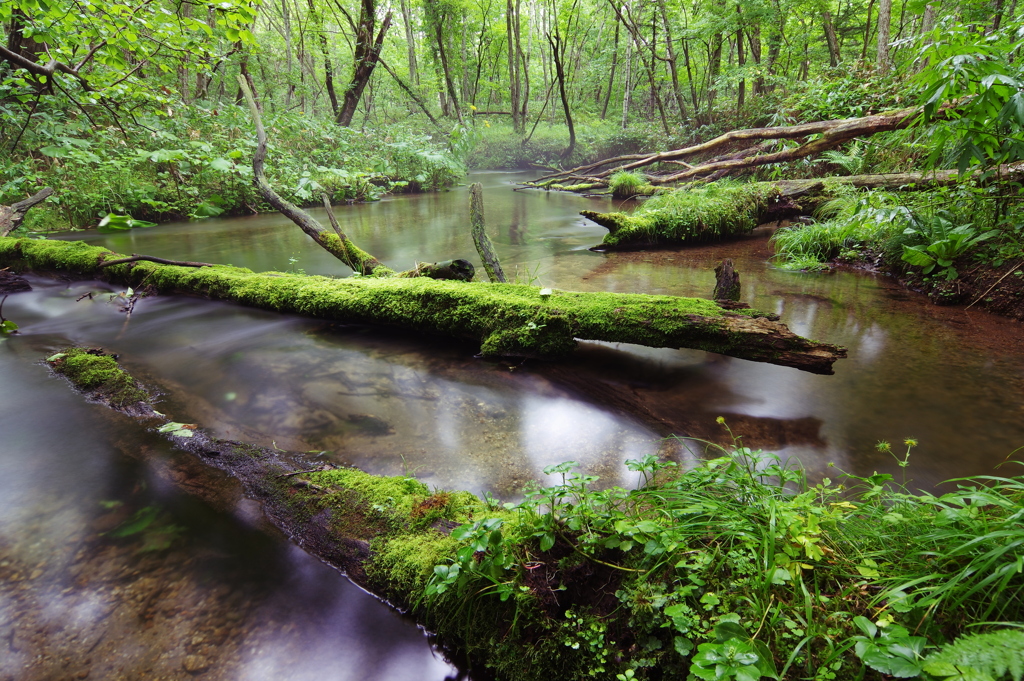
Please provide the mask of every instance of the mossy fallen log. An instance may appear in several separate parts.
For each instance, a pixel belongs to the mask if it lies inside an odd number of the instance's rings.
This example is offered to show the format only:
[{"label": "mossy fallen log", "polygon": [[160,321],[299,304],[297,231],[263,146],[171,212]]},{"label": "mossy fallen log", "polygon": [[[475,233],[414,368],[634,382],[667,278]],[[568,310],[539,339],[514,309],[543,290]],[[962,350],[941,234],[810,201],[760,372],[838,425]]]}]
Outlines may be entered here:
[{"label": "mossy fallen log", "polygon": [[100,278],[137,288],[145,284],[162,293],[194,294],[263,309],[353,323],[381,324],[479,342],[483,355],[547,358],[562,358],[574,350],[578,339],[639,344],[653,347],[692,348],[829,375],[834,361],[846,355],[846,349],[797,336],[771,315],[751,310],[726,311],[711,300],[637,294],[591,293],[543,290],[533,286],[449,281],[425,278],[361,277],[342,279],[271,272],[258,274],[246,269],[222,265],[194,268],[140,261],[104,267],[103,262],[123,257],[106,249],[79,242],[2,238],[0,242],[0,265]]},{"label": "mossy fallen log", "polygon": [[[630,213],[581,211],[581,215],[608,229],[609,233],[595,251],[707,242],[747,233],[759,224],[798,215],[810,214],[815,207],[845,188],[890,189],[916,190],[954,184],[962,180],[957,170],[945,170],[926,173],[916,172],[742,183],[734,180],[721,180],[701,185],[695,185],[657,194]],[[1024,172],[1021,165],[1003,165],[989,180],[1018,181]]]},{"label": "mossy fallen log", "polygon": [[778,188],[771,183],[739,183],[731,181],[719,181],[712,184],[655,195],[631,213],[600,213],[593,211],[581,211],[581,215],[610,230],[597,249],[637,248],[648,246],[706,242],[749,232],[760,223],[763,216],[780,195]]}]

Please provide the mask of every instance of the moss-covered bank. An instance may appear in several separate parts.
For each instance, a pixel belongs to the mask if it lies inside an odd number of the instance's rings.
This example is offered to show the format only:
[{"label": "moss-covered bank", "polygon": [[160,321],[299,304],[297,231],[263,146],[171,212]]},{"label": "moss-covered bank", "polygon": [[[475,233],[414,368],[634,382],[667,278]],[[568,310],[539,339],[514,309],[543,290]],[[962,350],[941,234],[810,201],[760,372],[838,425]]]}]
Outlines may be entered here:
[{"label": "moss-covered bank", "polygon": [[567,292],[520,285],[445,281],[422,278],[353,277],[342,279],[269,272],[261,273],[229,266],[187,267],[140,261],[103,267],[103,263],[123,256],[79,242],[0,238],[0,265],[107,279],[135,287],[150,286],[162,293],[190,293],[269,310],[356,323],[374,323],[477,341],[484,355],[559,358],[574,350],[577,339],[632,343],[654,347],[693,348],[820,373],[832,373],[832,362],[845,355],[845,349],[799,337],[766,314],[750,310],[726,311],[710,300],[633,294]]},{"label": "moss-covered bank", "polygon": [[466,660],[474,678],[503,680],[805,678],[839,681],[887,676],[999,680],[1024,667],[1024,632],[1005,627],[1024,620],[1024,578],[1018,553],[1024,544],[1024,477],[962,480],[957,490],[938,497],[891,489],[891,476],[847,477],[839,486],[828,480],[812,486],[801,471],[787,468],[776,458],[738,446],[686,471],[653,455],[626,464],[642,477],[639,489],[594,489],[595,478],[574,473],[571,463],[545,469],[562,480],[552,487],[531,490],[522,504],[501,504],[463,492],[433,491],[414,478],[374,476],[358,470],[311,464],[303,455],[211,438],[201,431],[160,430],[208,464],[233,474],[276,524],[309,552],[345,570],[353,580],[402,608],[435,632],[452,654]]}]

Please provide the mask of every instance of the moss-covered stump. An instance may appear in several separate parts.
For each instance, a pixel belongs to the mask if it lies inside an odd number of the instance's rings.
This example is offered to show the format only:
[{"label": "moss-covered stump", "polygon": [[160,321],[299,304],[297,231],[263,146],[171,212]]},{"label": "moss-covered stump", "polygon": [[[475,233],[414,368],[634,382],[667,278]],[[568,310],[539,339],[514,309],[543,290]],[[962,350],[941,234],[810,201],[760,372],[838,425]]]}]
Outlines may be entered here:
[{"label": "moss-covered stump", "polygon": [[151,416],[152,411],[148,404],[151,396],[131,375],[120,367],[115,357],[98,348],[89,349],[69,347],[54,354],[46,359],[46,363],[55,373],[64,377],[77,389],[90,398],[122,412],[137,416]]},{"label": "moss-covered stump", "polygon": [[186,267],[139,261],[103,267],[104,262],[122,257],[111,251],[79,242],[0,238],[0,264],[42,271],[56,271],[106,279],[137,288],[145,283],[163,293],[196,294],[262,309],[353,323],[379,324],[480,342],[483,355],[562,358],[576,348],[576,339],[639,344],[652,347],[693,348],[830,375],[834,361],[846,355],[846,349],[800,337],[768,314],[750,310],[729,311],[708,300],[655,295],[550,291],[522,285],[460,282],[426,279],[356,277],[345,279],[277,273],[258,273],[230,266]]},{"label": "moss-covered stump", "polygon": [[779,195],[779,189],[772,183],[739,183],[728,181],[720,181],[699,187],[680,189],[655,195],[630,214],[581,211],[582,215],[605,227],[610,231],[598,249],[635,248],[649,246],[706,242],[749,232],[759,224]]}]

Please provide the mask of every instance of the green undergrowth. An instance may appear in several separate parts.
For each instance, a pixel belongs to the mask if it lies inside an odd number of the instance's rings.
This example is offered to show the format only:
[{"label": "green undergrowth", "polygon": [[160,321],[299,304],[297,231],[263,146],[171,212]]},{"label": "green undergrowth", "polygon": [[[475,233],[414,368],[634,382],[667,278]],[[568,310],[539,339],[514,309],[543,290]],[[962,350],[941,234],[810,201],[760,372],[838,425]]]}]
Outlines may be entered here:
[{"label": "green undergrowth", "polygon": [[415,613],[444,636],[453,636],[503,678],[859,679],[866,673],[935,679],[1021,679],[1023,631],[1005,628],[1024,624],[1024,478],[982,477],[957,481],[957,490],[940,496],[908,493],[888,475],[854,476],[812,484],[803,472],[786,466],[771,455],[737,446],[688,470],[650,456],[626,464],[642,478],[638,489],[595,488],[596,477],[575,473],[571,462],[544,471],[562,477],[558,485],[530,490],[522,504],[474,505],[471,519],[448,535],[410,536],[379,548],[379,574],[391,575],[391,589],[407,593]]},{"label": "green undergrowth", "polygon": [[[135,287],[151,286],[164,293],[192,293],[268,310],[361,323],[385,324],[480,342],[483,354],[559,358],[575,349],[577,338],[643,344],[655,347],[691,347],[729,353],[735,340],[724,328],[726,313],[711,300],[634,294],[566,292],[523,285],[444,281],[426,278],[352,277],[343,279],[282,273],[258,273],[230,266],[191,268],[140,262],[99,269],[100,260],[120,257],[109,251],[80,242],[4,238],[0,240],[0,264],[43,271],[56,270],[79,275],[104,276]],[[742,310],[748,317],[761,314],[755,311]]]},{"label": "green undergrowth", "polygon": [[777,194],[777,190],[768,183],[745,183],[722,180],[705,185],[656,194],[631,213],[583,213],[609,229],[602,243],[604,247],[620,247],[632,245],[674,244],[704,242],[749,232],[759,224],[759,219],[770,202]]},{"label": "green undergrowth", "polygon": [[46,363],[56,373],[65,377],[78,389],[117,408],[126,407],[149,399],[149,395],[132,376],[120,367],[114,356],[105,354],[100,350],[69,347],[47,358]]},{"label": "green undergrowth", "polygon": [[[544,470],[557,484],[527,489],[524,502],[503,503],[462,492],[432,491],[411,477],[378,477],[350,469],[310,472],[288,483],[290,503],[309,517],[324,518],[337,535],[370,542],[365,572],[370,587],[438,633],[442,644],[500,679],[793,679],[842,680],[885,677],[993,681],[1022,678],[1024,659],[1024,477],[980,477],[955,481],[957,490],[940,495],[909,492],[889,475],[852,476],[812,483],[803,471],[786,465],[775,456],[738,445],[703,452],[710,457],[687,469],[652,455],[625,463],[639,476],[637,489],[600,488],[596,477],[576,472],[573,461]],[[905,466],[914,441],[898,461]]]},{"label": "green undergrowth", "polygon": [[828,268],[831,261],[858,262],[867,261],[915,279],[927,290],[940,293],[961,274],[961,268],[996,268],[1024,257],[1024,195],[1015,187],[977,185],[968,181],[956,186],[920,192],[861,191],[835,184],[832,198],[815,212],[816,221],[806,225],[794,225],[777,230],[772,239],[776,250],[775,264],[783,269],[818,270]]},{"label": "green undergrowth", "polygon": [[[16,151],[0,151],[0,205],[19,201],[44,186],[53,186],[56,194],[28,212],[23,231],[44,231],[95,226],[107,213],[128,214],[137,219],[154,221],[271,211],[253,187],[251,163],[256,139],[248,113],[241,107],[226,105],[218,108],[182,107],[171,116],[147,116],[132,128],[94,127],[85,119],[55,117],[27,131]],[[270,142],[267,173],[280,195],[299,205],[321,205],[320,193],[327,193],[334,202],[372,200],[388,192],[429,191],[451,188],[463,175],[466,168],[447,147],[447,139],[438,140],[395,125],[382,132],[353,130],[299,114],[269,112],[264,114]]]}]

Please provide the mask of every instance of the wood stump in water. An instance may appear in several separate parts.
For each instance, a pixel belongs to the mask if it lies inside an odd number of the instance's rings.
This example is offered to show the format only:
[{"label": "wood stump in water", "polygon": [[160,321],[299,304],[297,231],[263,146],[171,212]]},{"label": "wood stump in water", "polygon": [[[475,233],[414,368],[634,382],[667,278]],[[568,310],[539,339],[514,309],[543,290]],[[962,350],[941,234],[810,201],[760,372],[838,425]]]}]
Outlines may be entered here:
[{"label": "wood stump in water", "polygon": [[716,280],[716,284],[713,295],[713,299],[717,301],[729,301],[738,302],[740,298],[741,287],[738,272],[735,271],[733,263],[731,259],[725,259],[715,268]]}]

